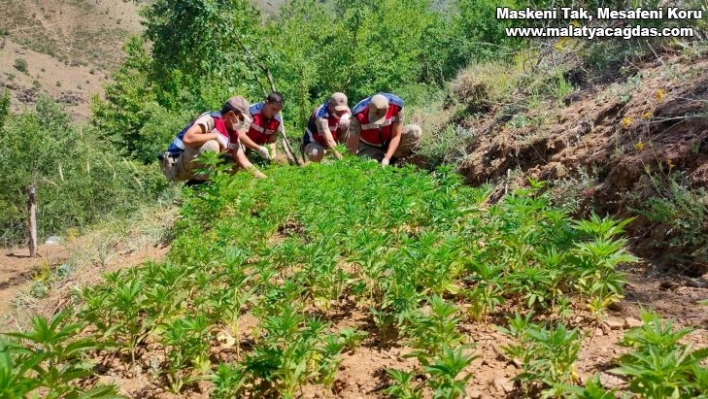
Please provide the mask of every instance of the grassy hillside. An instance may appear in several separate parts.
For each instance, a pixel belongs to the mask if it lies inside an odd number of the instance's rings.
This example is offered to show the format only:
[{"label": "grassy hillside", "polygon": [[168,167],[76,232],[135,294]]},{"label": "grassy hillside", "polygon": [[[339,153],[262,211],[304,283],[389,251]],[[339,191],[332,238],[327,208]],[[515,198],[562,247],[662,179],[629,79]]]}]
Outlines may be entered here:
[{"label": "grassy hillside", "polygon": [[[469,185],[478,185],[492,182],[497,185],[497,198],[510,188],[528,185],[528,178],[550,181],[557,202],[572,207],[576,215],[587,215],[591,212],[636,218],[629,227],[636,253],[659,262],[670,270],[688,272],[698,276],[708,272],[708,203],[706,195],[708,184],[708,105],[706,99],[708,80],[703,72],[708,66],[708,47],[697,44],[680,49],[659,48],[658,56],[624,62],[617,56],[617,66],[595,69],[586,62],[575,60],[530,68],[520,64],[484,63],[472,65],[452,82],[446,108],[433,118],[425,118],[429,134],[425,146],[427,166],[443,161],[455,163]],[[577,50],[569,49],[558,58]]]}]

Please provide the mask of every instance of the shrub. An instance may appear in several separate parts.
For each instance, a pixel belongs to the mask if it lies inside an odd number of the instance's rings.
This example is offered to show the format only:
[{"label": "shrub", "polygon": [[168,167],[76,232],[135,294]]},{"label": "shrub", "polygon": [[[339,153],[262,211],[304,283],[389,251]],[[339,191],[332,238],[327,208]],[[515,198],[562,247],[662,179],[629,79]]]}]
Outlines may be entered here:
[{"label": "shrub", "polygon": [[458,74],[457,78],[451,83],[451,89],[457,101],[468,106],[472,110],[482,111],[496,104],[508,103],[518,96],[523,76],[523,72],[518,68],[495,62],[474,63]]},{"label": "shrub", "polygon": [[692,328],[675,329],[673,322],[661,320],[657,314],[645,311],[642,315],[643,326],[628,331],[624,336],[620,345],[634,349],[631,353],[623,355],[619,358],[619,366],[610,371],[629,378],[629,390],[644,398],[657,399],[669,397],[674,398],[694,398],[701,397],[708,388],[708,370],[705,366],[705,361],[708,357],[708,349],[694,349],[690,346],[680,343],[681,339],[693,331]]},{"label": "shrub", "polygon": [[[149,198],[154,198],[166,184],[158,168],[146,168],[124,159],[93,130],[72,127],[67,114],[47,96],[40,96],[35,109],[18,115],[9,116],[10,121],[0,131],[0,186],[5,187],[0,194],[0,229],[7,245],[25,237],[25,188],[30,184],[36,184],[38,207],[38,235],[43,236],[60,233],[68,227],[81,227],[95,222],[109,214],[124,214]],[[55,140],[44,140],[43,131],[57,132]]]},{"label": "shrub", "polygon": [[27,61],[23,58],[19,58],[15,59],[14,64],[13,63],[14,68],[21,72],[26,73],[28,69],[28,65]]}]

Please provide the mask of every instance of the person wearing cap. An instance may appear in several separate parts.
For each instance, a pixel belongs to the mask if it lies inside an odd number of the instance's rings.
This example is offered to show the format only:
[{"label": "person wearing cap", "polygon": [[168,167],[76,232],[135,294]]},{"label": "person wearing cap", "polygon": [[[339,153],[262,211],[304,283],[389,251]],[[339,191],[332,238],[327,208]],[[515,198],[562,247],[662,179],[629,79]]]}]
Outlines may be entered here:
[{"label": "person wearing cap", "polygon": [[361,101],[353,108],[347,144],[349,151],[359,156],[371,158],[386,166],[397,159],[409,156],[417,146],[420,139],[421,131],[420,127],[414,124],[403,126],[404,112],[404,102],[400,97],[389,93],[379,93]]},{"label": "person wearing cap", "polygon": [[252,170],[255,176],[261,178],[266,177],[252,165],[246,157],[238,142],[240,134],[238,128],[241,123],[251,121],[248,101],[239,95],[229,99],[222,107],[221,112],[207,112],[202,114],[178,133],[166,151],[160,157],[162,171],[169,180],[176,181],[204,181],[204,176],[195,176],[195,170],[203,166],[194,160],[199,156],[208,152],[221,153],[228,151],[239,166]]},{"label": "person wearing cap", "polygon": [[341,159],[342,155],[336,150],[337,143],[346,143],[348,133],[349,123],[351,113],[346,95],[340,92],[336,92],[331,96],[329,100],[314,109],[309,119],[303,139],[302,151],[310,161],[316,162],[320,162],[323,158],[326,152],[331,152],[337,159]]},{"label": "person wearing cap", "polygon": [[283,96],[277,92],[271,92],[267,96],[264,102],[257,103],[252,105],[249,110],[252,120],[246,131],[247,133],[241,136],[241,142],[245,148],[249,153],[252,151],[258,153],[263,159],[268,160],[275,158],[276,154],[276,147],[277,133],[283,129],[281,116],[279,114],[283,107],[284,101]]}]

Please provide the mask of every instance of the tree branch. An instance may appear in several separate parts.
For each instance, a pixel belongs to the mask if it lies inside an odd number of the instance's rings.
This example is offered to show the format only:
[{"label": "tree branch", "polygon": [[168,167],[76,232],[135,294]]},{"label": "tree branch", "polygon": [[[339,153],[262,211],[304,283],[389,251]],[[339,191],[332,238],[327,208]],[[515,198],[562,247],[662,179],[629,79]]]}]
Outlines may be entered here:
[{"label": "tree branch", "polygon": [[[255,65],[264,73],[272,91],[277,91],[272,75],[268,67],[262,62],[254,57],[250,51],[243,43],[240,37],[237,36],[237,40],[236,41],[239,47],[246,56],[249,62]],[[303,164],[296,156],[290,145],[286,135],[284,121],[281,124],[282,128],[279,131],[286,155],[290,164],[299,166]],[[282,121],[282,112],[280,112],[281,116]]]}]

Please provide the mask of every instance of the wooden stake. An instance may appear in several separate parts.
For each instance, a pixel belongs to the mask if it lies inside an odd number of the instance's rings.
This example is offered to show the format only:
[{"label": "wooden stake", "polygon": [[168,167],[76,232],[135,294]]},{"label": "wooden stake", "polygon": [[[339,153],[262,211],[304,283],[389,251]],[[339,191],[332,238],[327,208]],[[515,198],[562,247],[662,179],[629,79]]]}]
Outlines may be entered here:
[{"label": "wooden stake", "polygon": [[27,188],[28,196],[28,200],[27,204],[28,208],[28,226],[30,235],[29,242],[29,247],[30,257],[35,258],[37,255],[36,251],[37,249],[37,236],[36,213],[36,188],[34,183]]}]

